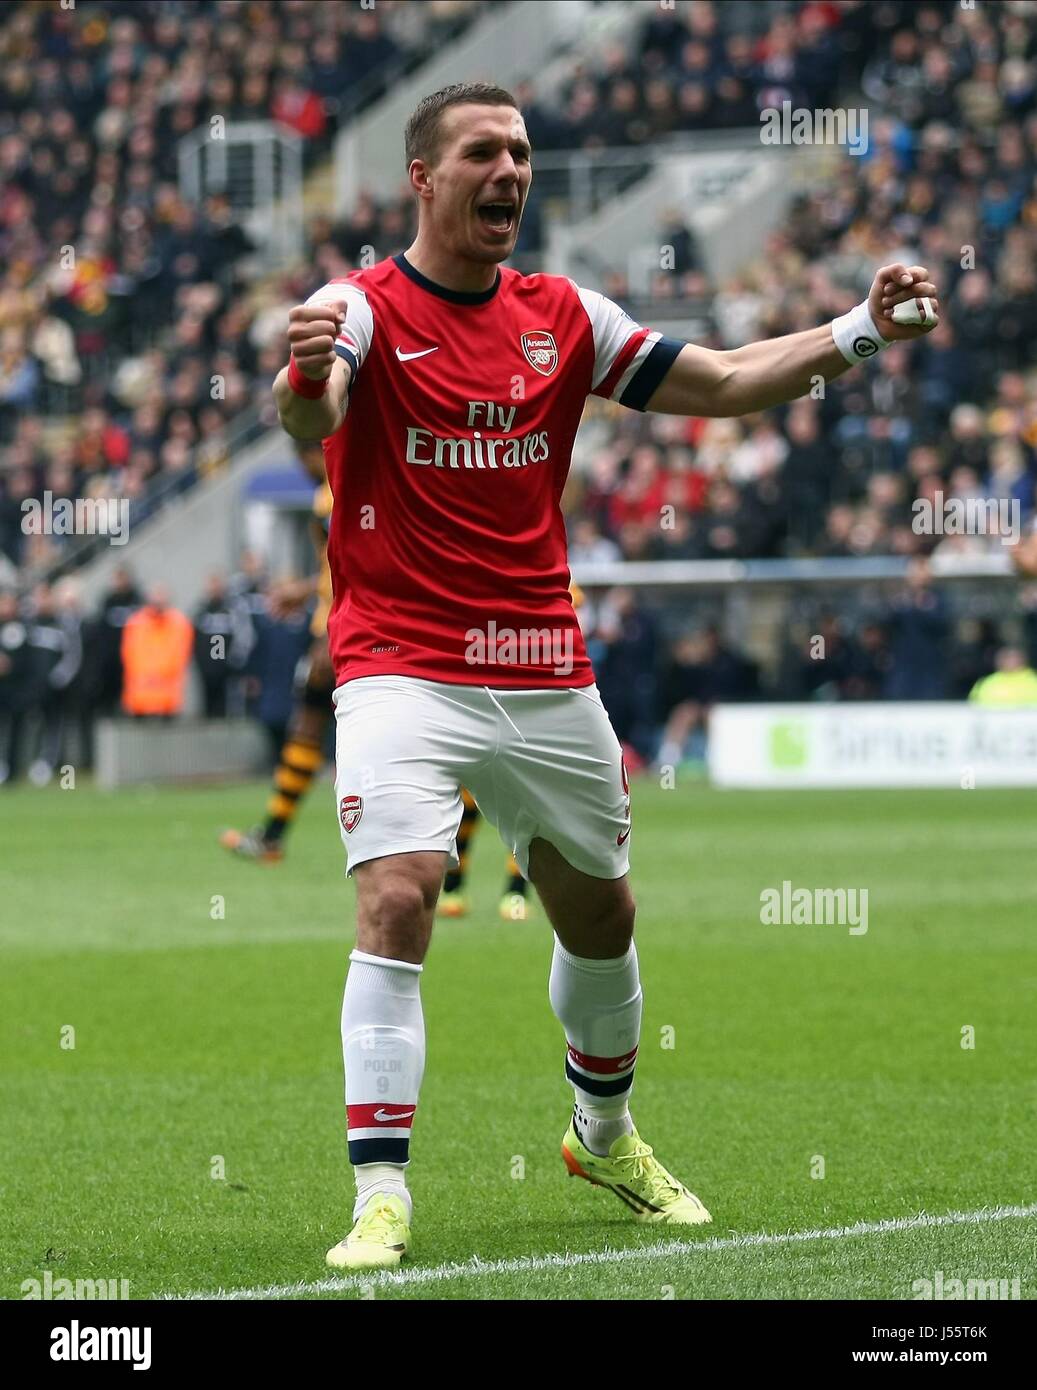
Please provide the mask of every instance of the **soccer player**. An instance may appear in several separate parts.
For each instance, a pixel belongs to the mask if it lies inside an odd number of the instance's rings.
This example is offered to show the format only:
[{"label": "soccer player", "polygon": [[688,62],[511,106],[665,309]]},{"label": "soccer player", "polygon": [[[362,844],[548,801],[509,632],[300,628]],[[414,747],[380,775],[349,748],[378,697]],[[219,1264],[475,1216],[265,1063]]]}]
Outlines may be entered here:
[{"label": "soccer player", "polygon": [[295,439],[322,439],[334,499],[329,549],[335,596],[328,630],[336,677],[336,795],[342,837],[358,894],[357,940],[347,977],[341,1018],[349,1153],[357,1184],[353,1229],[326,1257],[340,1270],[396,1266],[408,1249],[412,1211],[404,1176],[426,1055],[419,982],[446,862],[452,862],[465,785],[536,888],[555,935],[548,996],[568,1042],[565,1069],[576,1105],[561,1147],[568,1171],[614,1192],[641,1221],[683,1225],[710,1221],[703,1203],[661,1164],[634,1126],[628,1109],[643,1011],[628,868],[631,826],[629,790],[620,747],[598,695],[570,597],[561,494],[587,393],[639,410],[698,416],[738,416],[787,402],[922,328],[892,322],[893,304],[937,293],[924,267],[883,266],[864,302],[832,324],[729,351],[710,351],[640,327],[608,299],[559,275],[523,275],[499,265],[511,255],[530,186],[532,150],[512,95],[492,85],[457,84],[424,98],[406,126],[406,161],[420,222],[408,251],[326,285],[288,315],[291,358],[273,385],[281,422]]},{"label": "soccer player", "polygon": [[332,696],[335,681],[328,649],[327,627],[332,598],[332,582],[327,556],[327,536],[333,500],[326,478],[322,453],[312,445],[299,445],[298,458],[317,485],[312,504],[311,530],[318,563],[316,576],[283,585],[274,597],[275,616],[281,616],[316,597],[317,603],[309,627],[313,639],[308,656],[305,680],[294,704],[285,741],[279,753],[264,823],[247,832],[230,827],[219,834],[219,843],[238,857],[261,863],[275,863],[283,860],[285,835],[324,760],[323,743],[333,713]]}]

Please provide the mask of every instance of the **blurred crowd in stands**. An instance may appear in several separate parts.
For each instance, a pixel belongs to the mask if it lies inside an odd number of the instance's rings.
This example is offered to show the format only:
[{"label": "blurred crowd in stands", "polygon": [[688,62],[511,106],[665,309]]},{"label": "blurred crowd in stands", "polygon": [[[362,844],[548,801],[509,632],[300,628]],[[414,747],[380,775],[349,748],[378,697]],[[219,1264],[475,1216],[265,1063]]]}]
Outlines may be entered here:
[{"label": "blurred crowd in stands", "polygon": [[[922,347],[892,347],[871,368],[831,383],[824,397],[737,421],[668,420],[590,403],[567,501],[580,546],[626,559],[875,554],[997,549],[999,537],[920,537],[910,526],[915,498],[1006,497],[1033,511],[1037,449],[1037,334],[1037,28],[1017,6],[809,2],[648,7],[634,44],[608,47],[595,68],[578,59],[553,106],[524,83],[517,90],[536,149],[551,150],[634,144],[690,128],[753,124],[764,105],[825,103],[860,84],[872,116],[867,154],[846,157],[835,180],[800,198],[761,259],[730,284],[712,284],[703,252],[678,209],[661,210],[656,237],[673,250],[673,268],[653,276],[650,300],[632,297],[622,268],[609,272],[609,293],[645,323],[671,300],[694,304],[707,346],[727,347],[825,322],[861,298],[877,263],[899,257],[929,265],[942,289],[940,332]],[[325,279],[406,247],[414,232],[414,202],[406,188],[384,204],[363,193],[348,219],[313,218],[304,263],[277,277],[256,276],[249,239],[222,195],[191,208],[176,190],[176,138],[217,114],[286,118],[276,99],[295,84],[318,101],[322,120],[304,134],[316,155],[326,154],[335,125],[479,10],[478,4],[354,5],[196,3],[191,10],[136,1],[66,9],[12,5],[0,24],[0,556],[22,570],[61,554],[56,538],[21,534],[21,503],[31,495],[128,497],[134,524],[147,514],[153,482],[172,492],[227,460],[229,422],[250,404],[270,418],[269,381],[282,364],[284,311]],[[519,256],[540,251],[540,207],[529,205]],[[676,508],[676,525],[659,526],[664,505]]]},{"label": "blurred crowd in stands", "polygon": [[77,6],[8,4],[0,11],[0,563],[32,571],[61,556],[54,538],[20,533],[21,501],[33,495],[129,498],[132,524],[143,519],[152,506],[228,460],[230,422],[250,405],[267,404],[272,376],[269,342],[282,352],[284,315],[263,316],[264,281],[253,257],[254,245],[221,193],[194,207],[180,195],[178,141],[219,115],[227,121],[274,120],[302,135],[308,165],[328,154],[335,129],[476,17],[482,0],[380,1],[374,9],[312,0],[251,1],[85,0]]},{"label": "blurred crowd in stands", "polygon": [[[833,176],[799,198],[757,262],[727,284],[711,280],[708,255],[679,208],[661,209],[654,235],[673,260],[635,293],[625,267],[610,267],[605,288],[639,322],[688,315],[705,345],[723,348],[824,323],[863,298],[876,265],[896,259],[927,265],[941,288],[941,329],[921,346],[895,346],[812,397],[756,417],[715,421],[640,415],[592,398],[578,442],[565,503],[574,561],[965,554],[1000,552],[1002,536],[921,534],[911,525],[915,501],[998,499],[1017,503],[1024,527],[1034,511],[1037,440],[1037,25],[1025,4],[963,6],[919,0],[787,0],[647,6],[632,43],[608,46],[594,65],[577,55],[553,100],[529,83],[516,88],[536,150],[590,151],[757,123],[761,108],[859,99],[871,115],[867,152],[843,157]],[[285,311],[326,279],[405,248],[414,233],[414,203],[405,186],[384,202],[362,193],[348,217],[311,219],[304,261],[277,276],[260,272],[251,239],[222,195],[193,208],[177,189],[177,140],[214,116],[279,120],[304,136],[308,168],[327,157],[335,130],[481,11],[480,3],[326,5],[310,0],[198,0],[190,6],[109,0],[104,4],[8,6],[0,17],[0,581],[10,622],[31,632],[30,650],[62,654],[44,680],[89,710],[113,708],[113,659],[84,650],[79,669],[53,634],[84,627],[70,594],[35,583],[66,542],[22,533],[22,501],[37,495],[128,497],[133,525],[167,493],[226,463],[232,421],[249,407],[272,424],[269,382],[283,363]],[[820,698],[965,693],[997,664],[998,635],[947,614],[941,592],[925,581],[912,600],[864,622],[833,609],[808,627],[829,635],[827,662],[812,662],[794,637],[769,690]],[[596,608],[591,643],[623,735],[653,758],[662,739],[692,738],[716,688],[750,699],[764,687],[752,667],[706,625],[661,639],[650,611],[622,592]],[[515,262],[532,270],[543,246],[543,205],[531,200]],[[53,656],[14,663],[38,674]],[[103,613],[85,626],[104,634]]]}]

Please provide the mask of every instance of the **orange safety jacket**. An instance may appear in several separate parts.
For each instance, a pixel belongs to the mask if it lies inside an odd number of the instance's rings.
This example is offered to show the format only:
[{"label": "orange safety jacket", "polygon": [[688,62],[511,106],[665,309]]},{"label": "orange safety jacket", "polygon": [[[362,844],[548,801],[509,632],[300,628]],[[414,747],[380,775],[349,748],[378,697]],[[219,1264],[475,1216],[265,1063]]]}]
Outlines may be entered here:
[{"label": "orange safety jacket", "polygon": [[135,715],[166,715],[180,713],[184,702],[185,680],[193,648],[194,627],[185,615],[171,608],[160,611],[149,606],[141,609],[128,620],[123,630],[121,649],[123,668],[122,706],[127,713]]}]

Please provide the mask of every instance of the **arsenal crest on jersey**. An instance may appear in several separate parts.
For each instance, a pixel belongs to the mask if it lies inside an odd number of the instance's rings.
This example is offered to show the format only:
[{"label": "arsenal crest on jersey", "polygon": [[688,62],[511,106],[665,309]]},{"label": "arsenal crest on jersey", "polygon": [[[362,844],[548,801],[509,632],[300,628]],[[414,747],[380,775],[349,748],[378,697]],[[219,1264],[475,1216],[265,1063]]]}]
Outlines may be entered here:
[{"label": "arsenal crest on jersey", "polygon": [[520,340],[523,352],[527,360],[536,371],[545,376],[551,375],[558,364],[558,350],[553,336],[548,332],[539,330],[522,332]]},{"label": "arsenal crest on jersey", "polygon": [[342,826],[346,833],[352,832],[361,819],[363,811],[363,804],[362,797],[358,795],[349,795],[342,798],[340,804],[340,819]]}]

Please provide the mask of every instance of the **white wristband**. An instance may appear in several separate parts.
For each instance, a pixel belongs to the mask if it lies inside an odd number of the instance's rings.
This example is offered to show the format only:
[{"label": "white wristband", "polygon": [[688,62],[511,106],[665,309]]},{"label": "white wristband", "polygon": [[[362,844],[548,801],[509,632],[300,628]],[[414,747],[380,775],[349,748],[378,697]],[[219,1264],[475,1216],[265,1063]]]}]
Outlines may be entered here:
[{"label": "white wristband", "polygon": [[835,344],[846,360],[852,364],[863,362],[888,346],[889,342],[880,335],[865,300],[850,311],[832,321],[831,330]]}]

